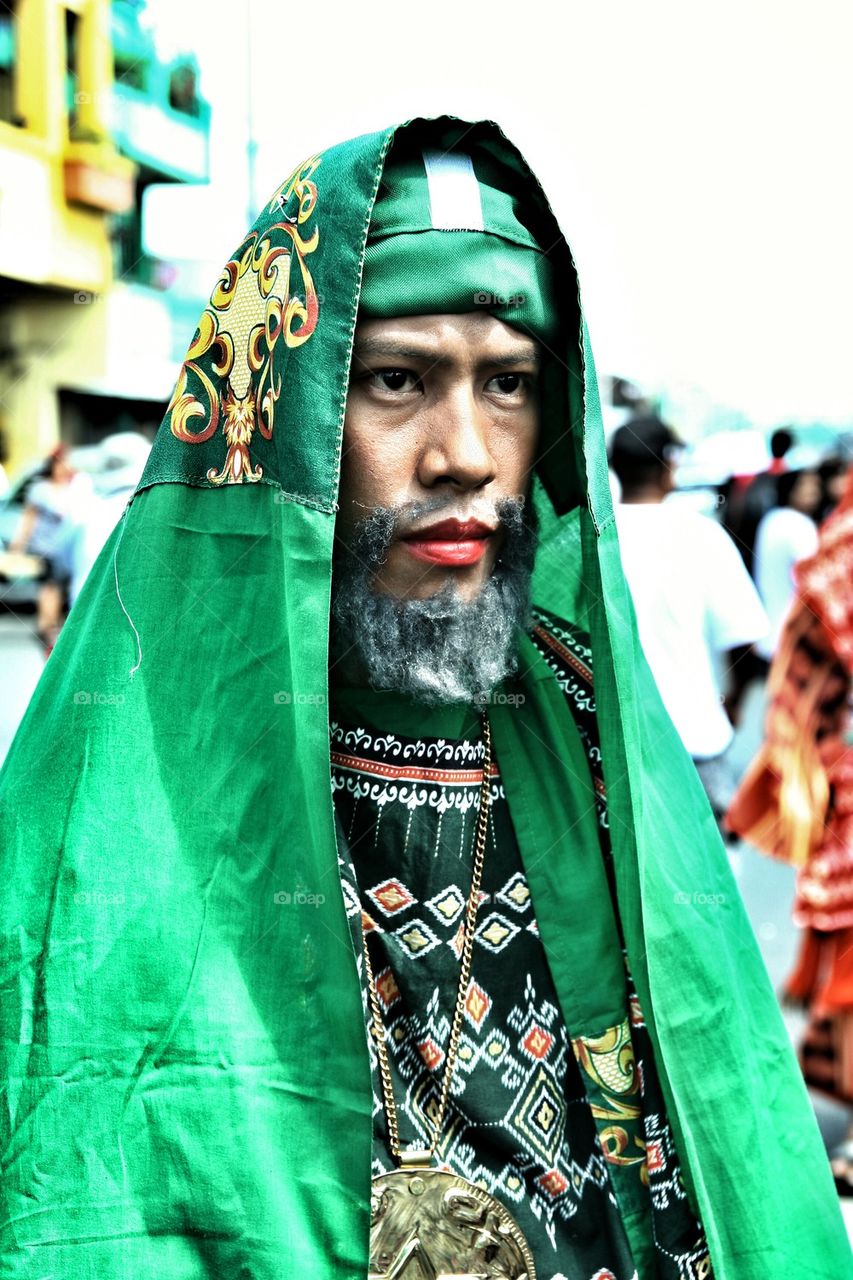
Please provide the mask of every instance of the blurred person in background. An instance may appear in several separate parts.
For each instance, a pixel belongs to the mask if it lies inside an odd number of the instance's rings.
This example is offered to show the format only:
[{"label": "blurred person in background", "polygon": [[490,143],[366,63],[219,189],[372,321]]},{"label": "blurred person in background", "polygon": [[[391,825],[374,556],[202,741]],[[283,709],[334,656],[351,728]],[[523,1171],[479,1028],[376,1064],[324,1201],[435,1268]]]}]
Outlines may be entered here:
[{"label": "blurred person in background", "polygon": [[[609,462],[620,483],[622,499],[615,510],[623,568],[634,600],[640,639],[665,705],[699,773],[718,821],[728,806],[737,784],[727,753],[735,732],[726,710],[720,670],[726,655],[750,646],[766,634],[769,623],[754,586],[731,538],[713,518],[664,502],[675,486],[675,468],[683,445],[673,430],[655,416],[634,419],[613,433]],[[736,660],[730,661],[736,684]]]},{"label": "blurred person in background", "polygon": [[777,505],[762,517],[756,535],[753,566],[756,584],[770,621],[770,631],[755,645],[759,656],[768,663],[776,652],[785,620],[789,612],[795,595],[794,568],[797,563],[813,555],[817,547],[818,536],[815,518],[822,499],[821,483],[817,471],[809,469],[786,472],[775,478]]},{"label": "blurred person in background", "polygon": [[774,431],[771,437],[770,443],[771,461],[765,474],[773,476],[784,474],[788,469],[786,457],[794,442],[794,437],[789,429],[783,428]]},{"label": "blurred person in background", "polygon": [[[783,628],[779,648],[771,666],[765,743],[750,767],[726,817],[727,826],[759,850],[798,868],[793,922],[804,931],[797,964],[783,987],[782,997],[807,1009],[808,1021],[798,1054],[807,1084],[836,1100],[853,1107],[853,763],[850,698],[853,663],[853,468],[838,509],[821,528],[816,554],[796,567],[797,598]],[[853,1123],[844,1142],[833,1153],[833,1170],[840,1193],[853,1196]]]},{"label": "blurred person in background", "polygon": [[753,477],[733,476],[725,487],[726,497],[723,524],[733,539],[749,571],[753,575],[753,560],[755,540],[758,527],[764,515],[777,505],[777,478],[788,470],[786,456],[794,444],[794,438],[790,430],[783,428],[773,431],[770,442],[771,460],[767,469]]},{"label": "blurred person in background", "polygon": [[845,492],[850,461],[839,454],[834,453],[823,459],[817,469],[821,490],[821,499],[815,519],[819,527],[829,517],[839,504]]},{"label": "blurred person in background", "polygon": [[9,548],[13,552],[25,552],[43,558],[44,566],[38,598],[37,633],[48,657],[51,652],[63,623],[72,571],[70,548],[76,527],[84,517],[86,508],[92,497],[92,484],[88,476],[70,466],[66,445],[60,444],[50,454],[43,474],[30,485],[17,533]]},{"label": "blurred person in background", "polygon": [[2,428],[0,428],[0,499],[9,491],[10,484],[6,467],[8,460],[8,447],[6,435]]}]

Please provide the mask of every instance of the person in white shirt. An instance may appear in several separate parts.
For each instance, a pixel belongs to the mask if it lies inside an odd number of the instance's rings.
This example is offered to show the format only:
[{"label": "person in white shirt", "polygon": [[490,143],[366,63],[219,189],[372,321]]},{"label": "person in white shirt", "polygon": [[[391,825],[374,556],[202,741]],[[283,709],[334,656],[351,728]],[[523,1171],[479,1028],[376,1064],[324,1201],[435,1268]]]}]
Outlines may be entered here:
[{"label": "person in white shirt", "polygon": [[822,498],[820,477],[814,469],[788,472],[776,478],[778,505],[763,516],[757,530],[753,564],[756,583],[770,621],[770,631],[756,646],[759,655],[769,663],[776,651],[784,623],[797,594],[792,571],[798,562],[814,555],[818,545],[818,531],[814,518]]},{"label": "person in white shirt", "polygon": [[622,562],[635,607],[641,643],[665,705],[700,774],[717,818],[722,816],[738,782],[725,758],[734,732],[724,704],[725,655],[761,640],[769,628],[767,616],[734,542],[715,519],[664,501],[674,487],[674,470],[682,444],[672,429],[655,417],[633,419],[613,433],[610,462],[621,486],[621,502],[616,505],[616,519]]}]

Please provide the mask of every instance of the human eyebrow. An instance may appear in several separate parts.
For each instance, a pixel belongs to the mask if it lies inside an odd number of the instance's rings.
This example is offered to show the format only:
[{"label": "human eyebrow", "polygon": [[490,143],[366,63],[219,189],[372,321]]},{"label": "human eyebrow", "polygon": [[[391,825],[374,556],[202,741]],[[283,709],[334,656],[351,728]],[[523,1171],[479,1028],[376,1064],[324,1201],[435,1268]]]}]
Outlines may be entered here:
[{"label": "human eyebrow", "polygon": [[524,363],[542,364],[542,356],[538,348],[531,348],[522,351],[484,358],[482,362],[483,366],[490,366],[507,367]]},{"label": "human eyebrow", "polygon": [[428,348],[400,343],[392,342],[379,338],[366,338],[360,340],[354,345],[353,355],[360,360],[364,357],[397,358],[409,359],[436,364],[442,362],[444,358]]}]

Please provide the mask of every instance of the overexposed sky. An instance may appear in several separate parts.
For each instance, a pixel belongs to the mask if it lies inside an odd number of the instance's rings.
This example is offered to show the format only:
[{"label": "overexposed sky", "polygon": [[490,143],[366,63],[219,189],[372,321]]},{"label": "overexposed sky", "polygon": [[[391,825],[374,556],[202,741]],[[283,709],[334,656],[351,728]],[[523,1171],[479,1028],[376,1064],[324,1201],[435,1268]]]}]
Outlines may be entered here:
[{"label": "overexposed sky", "polygon": [[706,399],[743,411],[759,425],[791,420],[853,423],[853,376],[847,371],[853,349],[853,6],[849,0],[739,0],[706,5],[658,0],[643,3],[433,0],[418,7],[404,3],[250,0],[150,0],[149,9],[165,47],[195,49],[202,65],[202,89],[214,107],[214,183],[218,192],[206,235],[213,245],[221,224],[220,264],[247,221],[249,197],[246,158],[249,102],[257,145],[255,200],[260,203],[302,157],[335,142],[415,115],[447,112],[469,118],[494,117],[517,143],[542,181],[575,254],[599,370],[623,374],[701,405]]}]

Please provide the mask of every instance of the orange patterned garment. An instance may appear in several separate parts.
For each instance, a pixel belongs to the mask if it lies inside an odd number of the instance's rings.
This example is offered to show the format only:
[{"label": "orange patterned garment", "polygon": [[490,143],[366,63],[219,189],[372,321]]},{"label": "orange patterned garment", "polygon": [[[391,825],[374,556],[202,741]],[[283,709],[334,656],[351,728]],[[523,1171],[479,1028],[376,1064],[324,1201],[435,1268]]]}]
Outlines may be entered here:
[{"label": "orange patterned garment", "polygon": [[810,1021],[801,1049],[801,1062],[809,1084],[846,1100],[853,1100],[853,759],[850,706],[853,659],[853,469],[840,505],[821,528],[818,552],[795,569],[798,592],[771,669],[765,743],[751,765],[726,817],[728,827],[758,849],[798,867],[793,919],[805,931],[797,963],[785,986],[785,997],[809,1007]]}]

